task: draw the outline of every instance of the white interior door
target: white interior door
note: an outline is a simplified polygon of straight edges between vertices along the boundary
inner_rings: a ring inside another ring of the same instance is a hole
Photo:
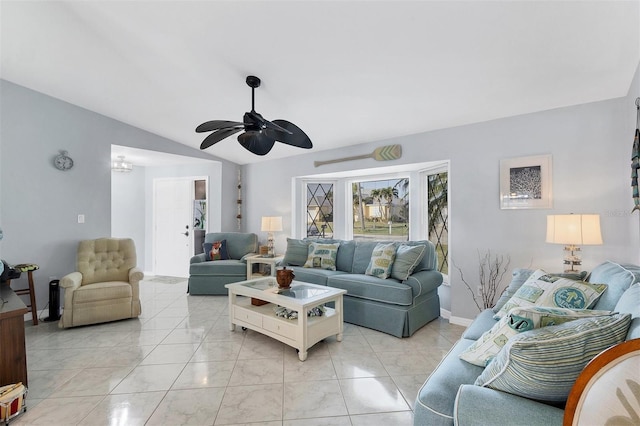
[[[164,275],[180,277],[188,277],[189,265],[190,258],[193,254],[192,216],[193,202],[193,187],[191,179],[155,179],[154,185],[154,274],[159,275]]]

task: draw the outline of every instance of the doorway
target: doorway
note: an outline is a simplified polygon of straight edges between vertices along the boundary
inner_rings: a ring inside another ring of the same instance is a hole
[[[206,202],[201,194],[206,194],[207,177],[185,177],[183,178],[158,178],[153,181],[153,269],[156,275],[162,275],[188,278],[190,259],[194,254],[202,251],[196,249],[197,241],[200,241],[207,228],[206,213]],[[199,189],[204,185],[204,190]]]

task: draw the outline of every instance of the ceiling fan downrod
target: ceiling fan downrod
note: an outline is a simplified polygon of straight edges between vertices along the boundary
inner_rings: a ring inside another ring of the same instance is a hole
[[[261,81],[258,77],[249,75],[251,76],[247,76],[246,80],[246,84],[250,87],[252,88],[252,112],[255,112],[255,88],[259,87],[261,83]]]

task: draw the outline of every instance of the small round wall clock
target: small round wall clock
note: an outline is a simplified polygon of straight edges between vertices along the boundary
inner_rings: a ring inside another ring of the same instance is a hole
[[[62,171],[66,171],[72,168],[74,164],[73,160],[67,155],[67,151],[61,150],[59,154],[54,158],[54,166],[58,169]]]

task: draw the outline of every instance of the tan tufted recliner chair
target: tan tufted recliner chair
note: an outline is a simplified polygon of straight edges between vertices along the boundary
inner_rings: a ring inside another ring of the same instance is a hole
[[[78,246],[77,257],[77,272],[70,273],[61,279],[60,285],[64,290],[64,309],[59,324],[59,328],[65,328],[138,317],[141,312],[141,306],[139,298],[139,283],[144,277],[143,273],[137,266],[135,246],[132,239],[101,238],[99,239],[81,241]]]

